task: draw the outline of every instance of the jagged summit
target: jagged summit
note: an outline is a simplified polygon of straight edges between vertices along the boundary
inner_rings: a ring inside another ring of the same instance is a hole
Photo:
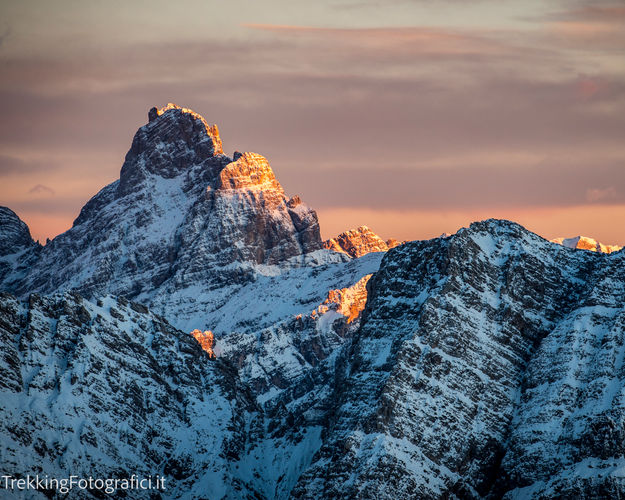
[[[209,125],[202,116],[188,109],[170,104],[159,110],[153,107],[148,114],[149,122],[137,130],[121,170],[118,190],[121,195],[130,193],[151,174],[155,174],[166,179],[170,179],[187,172],[194,166],[201,166],[210,174],[214,175],[228,159],[223,154],[222,142],[216,125]]]
[[[358,258],[371,252],[384,252],[401,244],[396,239],[390,239],[385,241],[381,238],[368,227],[364,225],[352,230],[348,230],[334,238],[328,240],[323,243],[323,247],[327,249],[346,254],[354,258]]]
[[[151,108],[148,113],[148,117],[149,123],[155,121],[160,117],[167,114],[167,117],[176,117],[179,115],[189,115],[194,120],[201,122],[205,129],[207,134],[212,138],[215,144],[215,153],[218,154],[223,153],[222,144],[219,134],[218,126],[216,124],[210,125],[208,123],[203,116],[188,108],[181,107],[173,103],[169,103],[164,107],[159,109],[155,107]]]
[[[620,250],[624,248],[616,245],[606,245],[597,241],[592,238],[580,235],[572,238],[556,238],[550,241],[564,246],[568,248],[589,250],[590,251],[602,253],[612,253]]]

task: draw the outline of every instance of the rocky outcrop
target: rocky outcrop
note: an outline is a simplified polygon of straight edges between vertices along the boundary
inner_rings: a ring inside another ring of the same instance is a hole
[[[6,207],[0,207],[0,290],[12,290],[16,288],[38,258],[41,246],[32,239],[28,226],[11,210]]]
[[[347,318],[347,323],[351,323],[360,316],[365,307],[367,299],[367,284],[372,274],[366,275],[353,285],[347,288],[330,290],[328,294],[328,298],[324,301],[322,305],[313,312],[318,313],[325,313],[329,310],[335,310]]]
[[[208,354],[210,358],[215,358],[214,346],[215,344],[214,334],[209,330],[203,331],[196,329],[191,332],[191,334],[197,341],[203,350]]]
[[[583,236],[579,236],[571,238],[557,238],[550,241],[564,246],[568,248],[581,249],[603,253],[610,253],[618,251],[622,249],[622,247],[615,245],[605,245],[591,238]]]
[[[346,254],[353,258],[357,258],[372,252],[384,252],[399,245],[401,243],[394,239],[390,239],[385,241],[366,226],[361,226],[356,229],[347,231],[334,238],[328,240],[323,243],[323,247],[330,250]]]

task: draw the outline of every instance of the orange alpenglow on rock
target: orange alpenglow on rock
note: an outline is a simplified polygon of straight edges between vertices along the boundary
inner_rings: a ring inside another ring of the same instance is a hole
[[[328,297],[312,314],[313,317],[326,313],[329,309],[333,309],[347,318],[347,323],[351,323],[358,318],[366,305],[367,295],[366,285],[372,275],[368,274],[362,278],[355,284],[348,288],[329,290]]]
[[[550,241],[559,244],[569,248],[578,249],[582,249],[602,253],[612,253],[620,250],[624,248],[616,245],[605,245],[591,238],[583,236],[578,236],[571,238],[556,238]]]
[[[354,258],[357,258],[372,252],[384,252],[401,244],[401,243],[394,239],[390,239],[385,241],[375,233],[367,226],[361,226],[356,229],[347,231],[334,238],[328,240],[323,243],[324,248],[339,252],[344,253]]]
[[[261,155],[250,152],[241,153],[236,151],[233,157],[233,161],[226,166],[219,174],[217,189],[249,189],[256,188],[264,190],[275,190],[284,195],[282,187],[276,178],[266,158]]]
[[[191,332],[191,334],[198,342],[203,350],[208,353],[211,360],[216,358],[213,348],[215,343],[213,332],[209,330],[203,332],[198,329],[196,329]]]

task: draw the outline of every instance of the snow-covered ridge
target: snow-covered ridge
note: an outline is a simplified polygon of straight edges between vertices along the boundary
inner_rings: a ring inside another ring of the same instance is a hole
[[[411,242],[389,251],[370,282],[367,305],[345,362],[340,395],[322,447],[292,492],[294,497],[425,498],[525,498],[529,491],[536,498],[618,498],[625,490],[625,473],[621,458],[625,448],[623,419],[625,376],[622,366],[625,325],[625,270],[622,253],[610,256],[569,250],[552,244],[512,222],[490,220],[476,223],[454,235],[421,242]]]

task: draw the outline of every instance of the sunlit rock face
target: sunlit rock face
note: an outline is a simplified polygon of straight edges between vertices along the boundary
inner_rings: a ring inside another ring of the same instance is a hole
[[[564,246],[568,248],[588,250],[591,251],[603,253],[610,253],[618,251],[622,249],[622,247],[615,245],[606,245],[588,237],[581,236],[570,238],[557,238],[550,241]]]
[[[215,344],[214,334],[209,330],[203,331],[196,329],[191,332],[191,334],[196,340],[204,351],[208,354],[210,358],[216,358],[215,353],[213,349]]]
[[[353,285],[348,288],[329,290],[328,297],[318,309],[313,312],[318,313],[324,313],[330,310],[335,310],[347,318],[347,323],[350,323],[359,318],[365,306],[367,299],[367,284],[372,275],[366,275]]]
[[[366,226],[361,226],[356,229],[347,231],[334,238],[328,240],[323,243],[324,248],[338,252],[344,253],[354,258],[360,257],[371,252],[384,252],[391,248],[393,248],[401,243],[394,239],[385,241]]]

